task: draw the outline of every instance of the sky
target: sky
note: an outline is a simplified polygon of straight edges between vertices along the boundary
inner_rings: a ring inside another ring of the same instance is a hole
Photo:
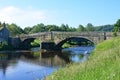
[[[30,26],[30,27],[40,23],[42,23],[46,25],[50,24],[54,24],[59,26],[59,25],[63,24],[67,24],[71,27],[79,27],[77,26],[81,24],[81,25],[85,26],[89,23],[91,23],[95,26],[110,24],[114,24],[119,18],[120,20],[120,9],[119,4],[120,6],[120,0],[0,0],[0,20],[3,24],[3,22],[11,24],[11,23],[15,23],[16,24],[22,28],[24,28]]]

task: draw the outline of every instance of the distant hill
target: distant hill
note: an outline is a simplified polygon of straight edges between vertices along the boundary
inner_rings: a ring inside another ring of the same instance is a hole
[[[111,24],[107,25],[97,26],[95,28],[95,31],[104,31],[111,32],[113,30],[114,26],[115,25],[109,25]]]

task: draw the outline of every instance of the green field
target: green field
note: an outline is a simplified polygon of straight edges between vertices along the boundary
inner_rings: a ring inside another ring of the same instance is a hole
[[[120,80],[120,37],[115,37],[117,38],[110,39],[100,43],[98,45],[97,44],[95,49],[92,53],[87,61],[79,64],[75,63],[74,64],[70,64],[64,68],[61,68],[57,71],[56,71],[46,78],[46,80]]]

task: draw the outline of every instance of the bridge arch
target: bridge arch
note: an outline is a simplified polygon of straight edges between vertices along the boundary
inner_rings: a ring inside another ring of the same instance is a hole
[[[29,38],[25,39],[25,40],[21,42],[20,47],[20,49],[30,49],[31,45],[30,47],[30,43],[34,41],[36,38]]]
[[[67,38],[59,42],[55,47],[57,49],[62,49],[62,47],[64,43],[67,43],[71,45],[86,46],[94,46],[94,42],[93,42],[90,40],[86,38],[80,37],[71,37]]]

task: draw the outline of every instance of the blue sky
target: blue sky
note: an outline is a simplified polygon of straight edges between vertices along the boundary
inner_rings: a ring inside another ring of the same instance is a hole
[[[0,0],[0,21],[3,22],[5,21],[7,23],[14,23],[22,27],[23,28],[28,26],[32,26],[40,23],[44,23],[45,25],[50,24],[52,24],[61,25],[62,23],[67,24],[72,27],[78,27],[79,24],[81,24],[84,26],[85,26],[89,23],[91,23],[95,26],[102,25],[110,24],[114,24],[120,17],[120,10],[119,6],[120,4],[120,0],[22,0],[24,1],[18,0]]]

